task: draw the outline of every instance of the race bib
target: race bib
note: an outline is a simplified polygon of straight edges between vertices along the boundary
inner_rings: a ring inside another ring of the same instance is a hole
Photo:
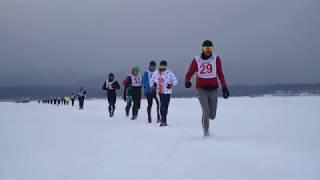
[[[131,75],[132,85],[132,86],[137,87],[141,86],[142,84],[142,76],[141,75],[135,76]]]
[[[107,79],[106,84],[107,89],[111,90],[115,89],[112,87],[112,85],[114,82],[115,81],[109,82]]]
[[[215,78],[216,76],[216,56],[212,57],[207,60],[204,60],[199,57],[195,57],[195,59],[197,63],[198,69],[197,76],[200,78]]]

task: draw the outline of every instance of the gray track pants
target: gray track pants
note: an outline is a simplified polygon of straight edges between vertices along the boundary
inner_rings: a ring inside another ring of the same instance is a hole
[[[199,99],[202,109],[202,122],[203,130],[205,133],[208,132],[209,128],[209,119],[215,119],[216,115],[217,106],[218,98],[217,93],[217,89],[215,90],[209,90],[199,89],[197,90],[198,98]]]

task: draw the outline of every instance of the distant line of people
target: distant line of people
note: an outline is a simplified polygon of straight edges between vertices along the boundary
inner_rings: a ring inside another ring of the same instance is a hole
[[[79,109],[83,109],[84,105],[84,101],[87,96],[87,94],[86,89],[85,91],[83,87],[81,87],[77,96],[73,94],[72,92],[70,96],[56,97],[40,100],[37,102],[45,104],[62,105],[69,105],[69,102],[71,102],[71,106],[74,106],[75,104],[75,100],[78,99],[79,103]]]
[[[62,97],[57,97],[46,99],[41,100],[41,102],[39,99],[39,103],[42,102],[40,103],[47,104],[62,105],[69,105],[70,98],[69,96],[66,96]]]

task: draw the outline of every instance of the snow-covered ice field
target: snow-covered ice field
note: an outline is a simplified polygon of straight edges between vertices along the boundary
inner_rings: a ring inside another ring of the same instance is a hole
[[[169,127],[161,128],[154,124],[147,124],[146,105],[146,100],[143,100],[138,120],[132,121],[125,117],[124,110],[125,103],[118,98],[115,118],[108,118],[106,100],[94,100],[85,102],[85,110],[81,111],[74,107],[47,105],[34,102],[28,104],[0,103],[0,179],[7,178],[123,178],[187,178],[191,179],[210,178],[320,178],[320,97],[259,97],[255,98],[243,97],[231,98],[227,100],[219,99],[218,113],[216,120],[212,121],[210,131],[212,136],[206,139],[202,138],[201,115],[201,110],[197,99],[175,99],[171,101],[168,118]]]

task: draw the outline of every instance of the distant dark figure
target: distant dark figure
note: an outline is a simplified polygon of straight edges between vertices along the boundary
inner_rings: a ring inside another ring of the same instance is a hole
[[[116,90],[121,88],[120,87],[119,83],[115,79],[114,74],[110,73],[107,80],[104,83],[102,87],[102,89],[107,91],[107,95],[109,106],[108,108],[109,112],[109,116],[112,117],[113,117],[115,109],[116,99]]]
[[[75,98],[76,98],[73,92],[70,97],[72,106],[74,106]]]
[[[81,87],[79,93],[78,94],[79,108],[79,109],[83,109],[84,105],[84,101],[87,96],[87,92],[85,91],[83,87]]]
[[[65,105],[69,105],[69,101],[70,97],[66,96],[64,98],[65,101]]]
[[[50,99],[50,104],[53,104],[53,99]]]
[[[65,97],[60,98],[62,99],[63,103],[63,105],[66,105],[66,101]]]
[[[57,98],[55,96],[54,101],[54,105],[57,105]]]

